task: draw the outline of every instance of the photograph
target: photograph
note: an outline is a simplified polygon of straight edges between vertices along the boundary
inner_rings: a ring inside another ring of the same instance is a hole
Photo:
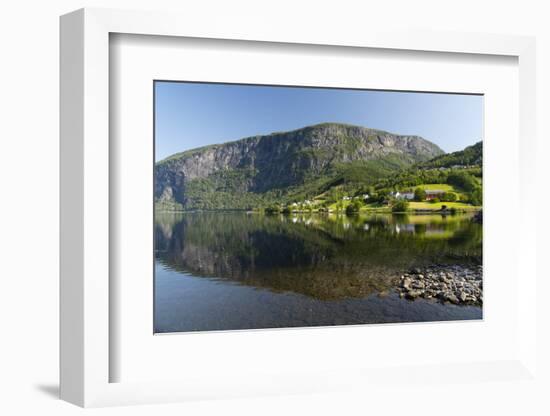
[[[480,94],[220,83],[154,80],[154,333],[238,330],[474,320],[483,320],[483,172],[484,96]]]

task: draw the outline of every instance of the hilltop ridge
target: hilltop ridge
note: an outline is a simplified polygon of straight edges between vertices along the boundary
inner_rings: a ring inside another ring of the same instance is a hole
[[[322,123],[286,132],[277,132],[267,135],[253,136],[220,144],[210,145],[177,153],[157,163],[155,167],[155,202],[166,209],[242,209],[265,204],[276,198],[283,200],[314,195],[339,182],[360,177],[363,182],[372,181],[415,164],[427,161],[445,154],[437,145],[419,136],[411,135],[399,135],[377,129],[338,123]]]

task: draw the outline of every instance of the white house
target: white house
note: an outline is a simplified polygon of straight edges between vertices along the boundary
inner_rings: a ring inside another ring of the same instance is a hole
[[[402,193],[397,191],[397,192],[392,193],[393,195],[396,199],[407,200],[413,200],[414,198],[414,193],[412,192],[404,192]]]

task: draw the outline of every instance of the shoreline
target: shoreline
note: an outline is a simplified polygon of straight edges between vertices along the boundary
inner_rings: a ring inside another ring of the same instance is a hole
[[[295,214],[324,214],[322,215],[335,214],[351,216],[343,210],[339,212],[337,211],[309,211],[305,210],[301,211],[293,211],[289,213],[278,212],[274,213],[268,213],[258,210],[236,209],[216,209],[214,210],[155,210],[155,214],[174,214],[197,213],[207,212],[211,213],[220,212],[241,212],[253,214],[274,215],[285,215],[289,216]],[[395,212],[390,209],[382,208],[366,209],[350,215],[370,214],[374,213],[389,214],[396,214],[400,215],[407,214],[436,214],[453,215],[453,213],[461,214],[468,213],[476,213],[482,211],[482,207],[473,207],[470,209],[458,209],[451,211],[450,209],[444,210],[417,209],[413,210]]]
[[[400,297],[413,301],[418,298],[431,299],[435,299],[443,303],[451,303],[457,305],[464,305],[483,306],[483,288],[482,265],[476,265],[467,266],[459,265],[434,265],[421,268],[414,268],[401,275],[396,289]]]

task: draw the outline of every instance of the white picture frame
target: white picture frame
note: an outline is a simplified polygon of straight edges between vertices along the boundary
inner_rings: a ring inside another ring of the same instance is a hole
[[[438,366],[418,364],[411,378],[411,369],[369,368],[369,371],[332,368],[329,377],[321,377],[315,371],[297,374],[282,369],[280,373],[253,380],[241,380],[234,374],[220,374],[216,383],[196,371],[188,377],[178,381],[112,382],[110,368],[118,358],[110,347],[112,338],[111,313],[116,307],[110,294],[114,289],[109,278],[114,264],[109,252],[111,219],[110,174],[115,169],[109,156],[110,118],[109,36],[114,33],[261,42],[397,50],[424,51],[446,54],[501,55],[517,58],[519,69],[519,209],[526,214],[534,191],[532,177],[535,167],[535,95],[535,41],[528,37],[477,34],[410,32],[352,29],[347,32],[332,33],[322,30],[303,32],[297,28],[286,28],[282,32],[277,24],[243,27],[236,33],[230,22],[219,21],[210,26],[184,15],[99,9],[83,9],[61,17],[61,340],[61,398],[81,406],[98,406],[190,400],[196,398],[234,397],[261,394],[295,393],[345,389],[352,385],[367,385],[397,377],[413,380],[439,380],[441,370],[452,370],[455,377],[471,382],[502,377],[519,381],[535,376],[536,318],[535,288],[537,276],[535,253],[536,215],[521,215],[518,237],[522,243],[518,253],[518,270],[525,272],[518,287],[517,318],[519,323],[518,346],[507,359],[467,363],[442,362]],[[334,330],[326,336],[337,336]],[[312,332],[300,336],[312,337]]]

